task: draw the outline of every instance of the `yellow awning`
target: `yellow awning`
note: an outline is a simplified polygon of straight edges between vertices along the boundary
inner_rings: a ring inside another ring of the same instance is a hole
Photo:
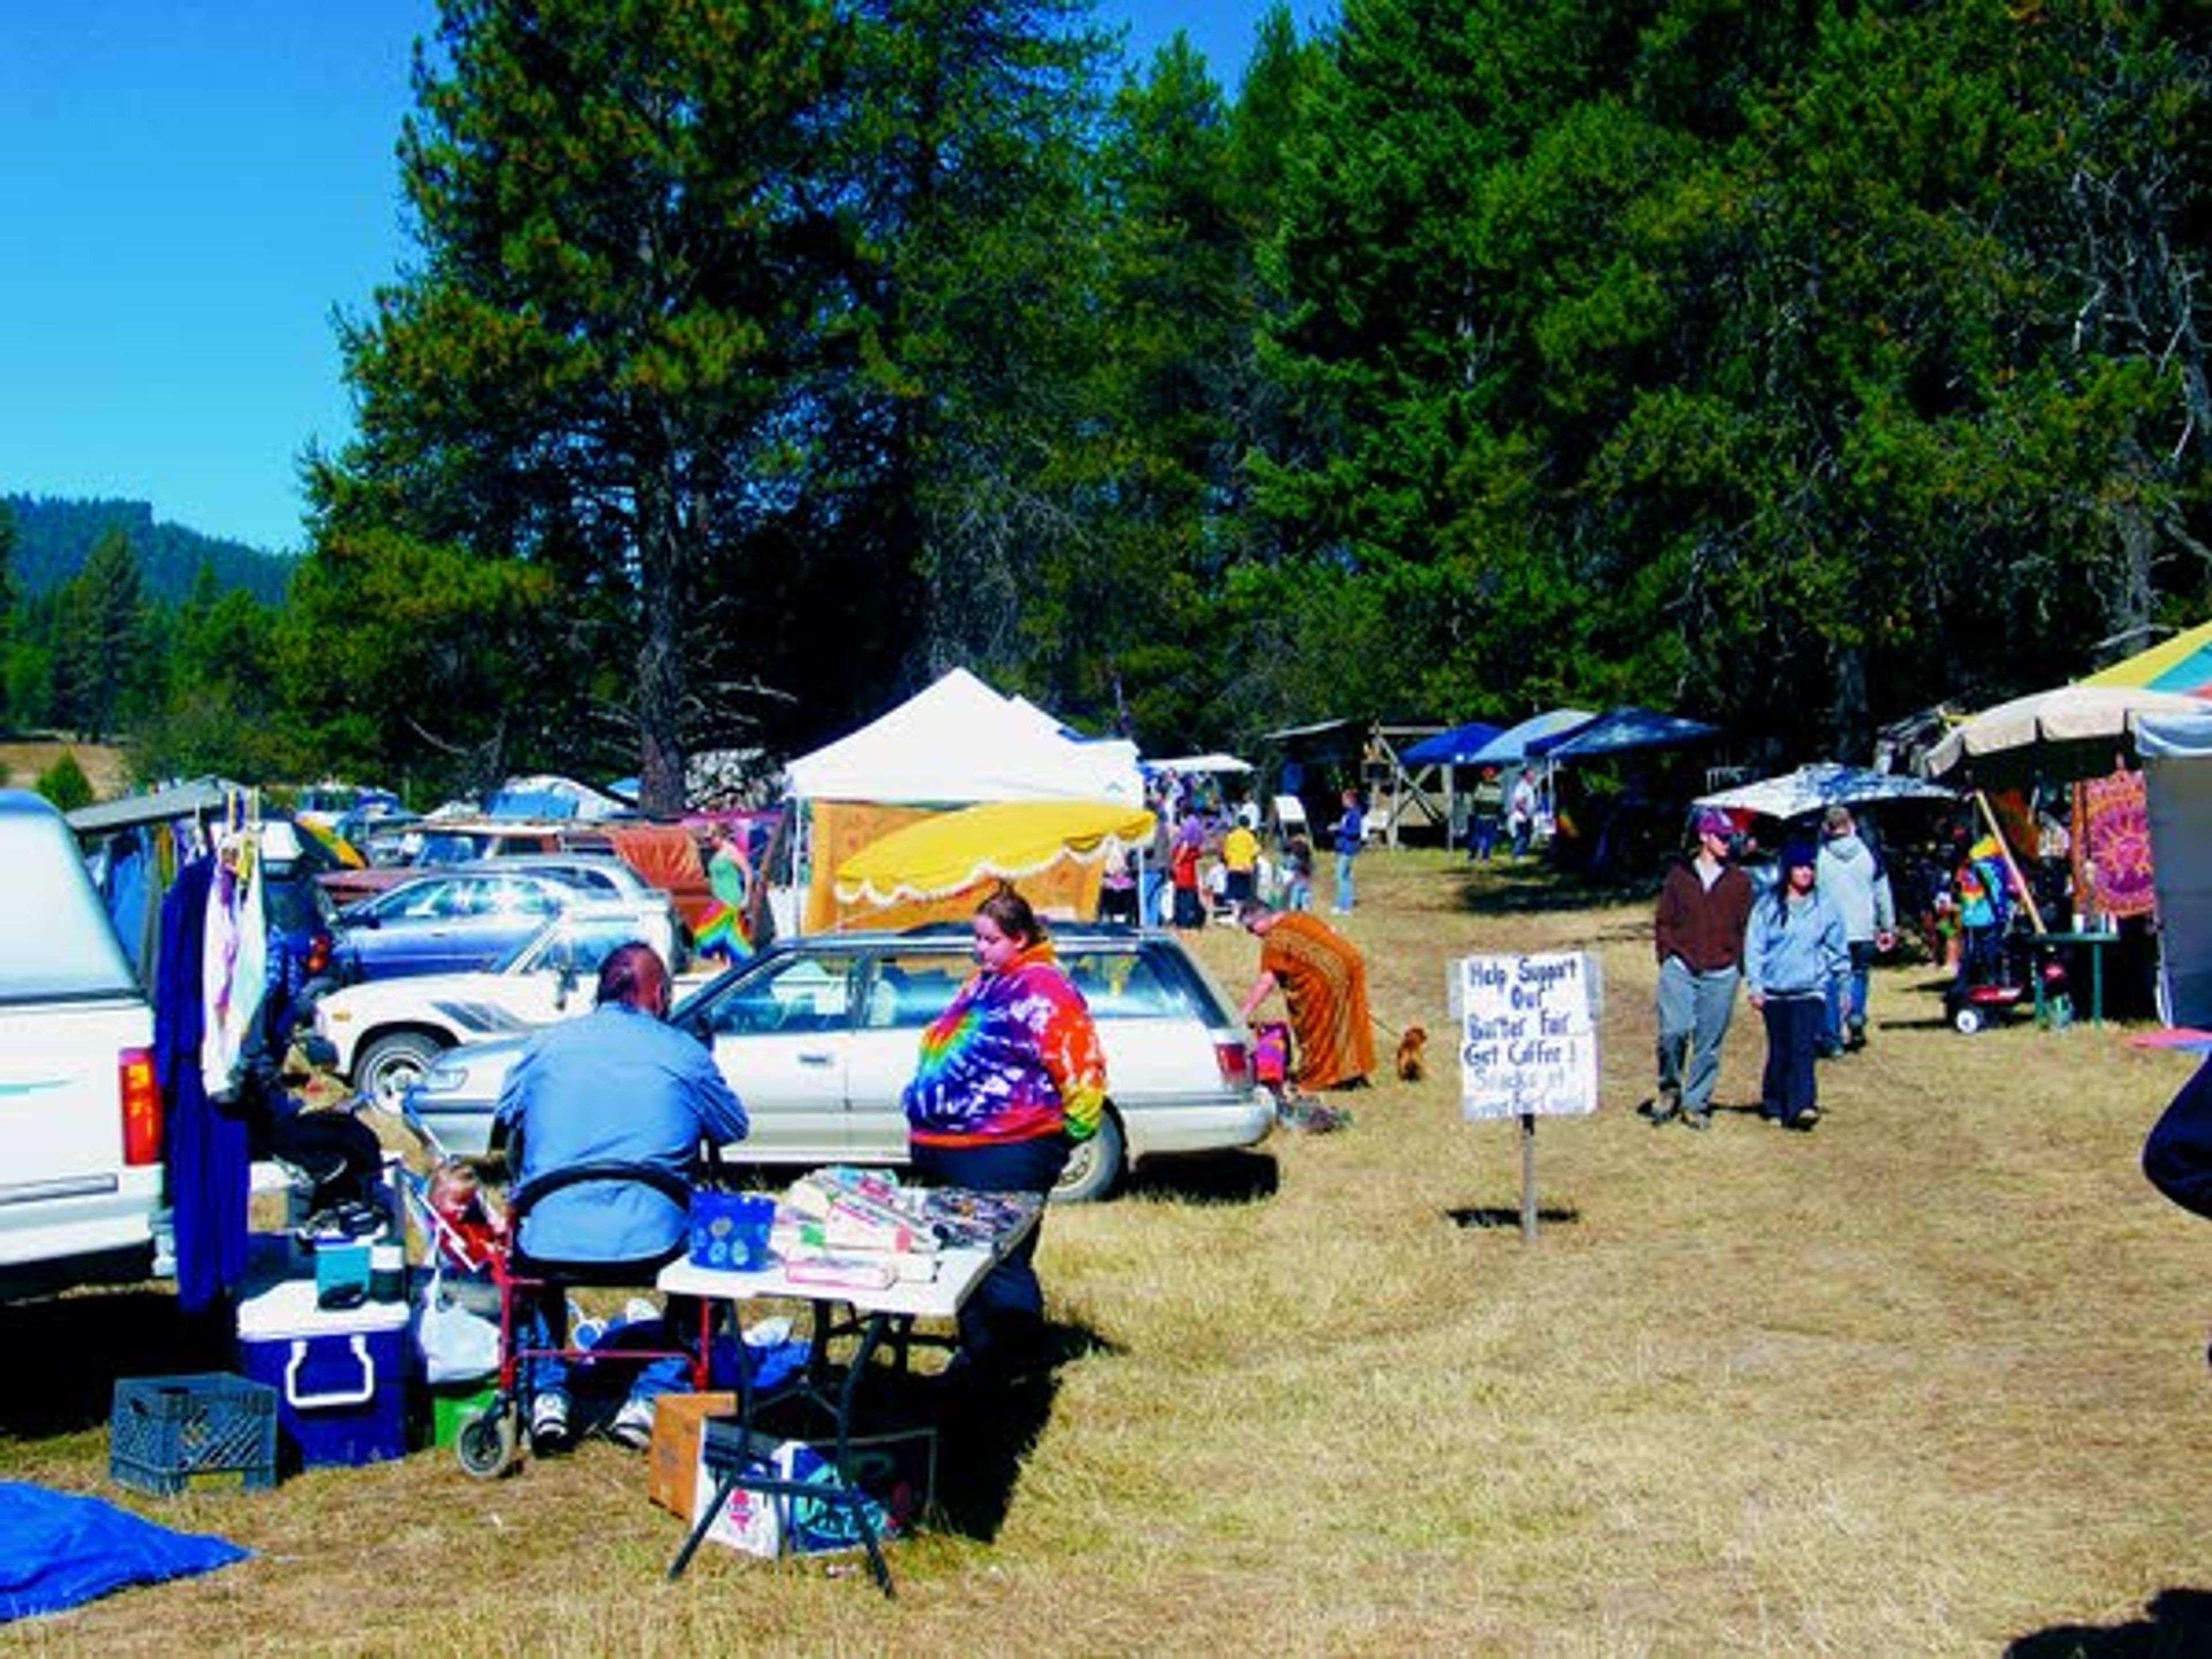
[[[993,802],[948,812],[908,825],[864,847],[836,869],[835,891],[839,902],[884,904],[946,896],[991,878],[1016,883],[1068,858],[1090,863],[1103,860],[1114,847],[1139,845],[1150,838],[1155,824],[1151,812],[1121,803],[1075,801]]]

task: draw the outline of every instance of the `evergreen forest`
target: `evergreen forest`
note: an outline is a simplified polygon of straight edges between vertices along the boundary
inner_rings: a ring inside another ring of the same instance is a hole
[[[149,585],[140,534],[111,531],[66,582],[3,588],[13,719],[132,736],[142,771],[408,778],[442,793],[527,769],[641,776],[648,809],[673,808],[688,755],[744,744],[785,754],[841,734],[953,665],[1153,753],[1248,744],[1271,727],[1333,717],[1509,721],[1554,704],[1642,703],[1718,722],[1747,763],[1866,757],[1880,725],[1942,702],[1968,708],[2076,676],[2205,616],[2212,601],[2212,402],[2204,315],[2212,13],[2156,0],[1346,0],[1318,33],[1270,13],[1231,88],[1181,39],[1133,66],[1083,0],[442,1],[397,144],[415,254],[339,331],[360,429],[341,450],[309,453],[307,549],[280,596],[200,569],[181,594]]]

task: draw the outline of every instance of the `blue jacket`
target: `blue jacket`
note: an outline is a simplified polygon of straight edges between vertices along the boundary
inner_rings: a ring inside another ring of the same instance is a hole
[[[508,1074],[496,1109],[497,1121],[520,1128],[522,1158],[516,1185],[556,1170],[598,1160],[647,1164],[686,1177],[702,1138],[723,1144],[746,1136],[748,1116],[704,1046],[690,1036],[627,1005],[612,1004],[538,1032]],[[628,1261],[660,1255],[684,1241],[688,1212],[651,1188],[594,1182],[552,1194],[526,1215],[520,1243],[526,1253],[547,1261]]]
[[[1747,933],[1744,970],[1747,989],[1753,995],[1784,998],[1825,996],[1831,983],[1847,976],[1850,960],[1842,919],[1832,902],[1816,888],[1802,899],[1785,896],[1785,888],[1759,897],[1753,904]]]

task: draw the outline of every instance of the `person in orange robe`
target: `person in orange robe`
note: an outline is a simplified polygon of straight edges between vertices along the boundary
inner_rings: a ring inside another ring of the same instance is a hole
[[[1240,906],[1239,920],[1261,943],[1259,974],[1241,1007],[1247,1023],[1269,995],[1279,988],[1287,1005],[1297,1052],[1296,1082],[1308,1089],[1342,1088],[1363,1083],[1376,1064],[1364,959],[1353,945],[1312,913],[1278,911],[1256,902]]]

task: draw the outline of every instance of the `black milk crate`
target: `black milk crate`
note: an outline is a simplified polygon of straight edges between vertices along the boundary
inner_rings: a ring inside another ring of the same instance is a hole
[[[276,1485],[277,1399],[275,1388],[231,1374],[208,1373],[116,1381],[111,1420],[110,1475],[118,1484],[162,1497],[210,1487],[267,1489]]]

